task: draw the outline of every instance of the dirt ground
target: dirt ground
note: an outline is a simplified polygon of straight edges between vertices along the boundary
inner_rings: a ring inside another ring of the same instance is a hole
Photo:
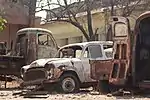
[[[55,93],[46,95],[33,95],[29,97],[22,96],[15,94],[17,95],[13,95],[13,93],[16,93],[20,91],[14,90],[1,90],[0,93],[0,100],[29,100],[33,99],[34,100],[150,100],[150,98],[146,97],[136,96],[137,97],[132,96],[134,97],[130,96],[126,96],[118,97],[120,96],[116,97],[112,96],[108,97],[107,95],[94,95],[89,92],[82,92],[75,94],[59,94]]]
[[[10,89],[2,89],[4,86],[4,84],[1,84],[0,95],[0,100],[32,100],[30,99],[35,100],[150,100],[150,96],[146,95],[148,96],[133,96],[129,95],[119,96],[105,95],[101,95],[97,93],[99,92],[93,92],[92,89],[85,90],[81,90],[81,92],[72,94],[59,94],[55,92],[51,93],[49,93],[46,91],[33,92],[29,92],[28,96],[27,93],[24,89],[24,93],[23,91],[22,93],[23,90],[13,89],[11,89],[15,87],[13,86],[19,86],[14,82],[12,83],[7,83],[7,88],[12,88]],[[37,95],[38,94],[40,95]]]

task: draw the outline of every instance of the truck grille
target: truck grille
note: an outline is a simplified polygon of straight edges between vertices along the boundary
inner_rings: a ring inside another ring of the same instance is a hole
[[[44,69],[42,68],[38,68],[34,69],[30,69],[25,73],[24,77],[24,81],[30,81],[42,79],[46,79],[46,75],[47,76]]]

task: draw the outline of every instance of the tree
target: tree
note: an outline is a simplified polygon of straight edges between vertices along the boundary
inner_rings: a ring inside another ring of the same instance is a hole
[[[111,11],[110,9],[111,15],[111,16],[118,15],[125,17],[127,17],[131,15],[133,11],[138,10],[142,11],[141,10],[145,11],[149,9],[148,8],[150,4],[150,0],[109,0],[111,7]],[[118,13],[117,11],[118,9]]]
[[[36,4],[37,0],[28,0],[28,3],[27,0],[26,1],[27,3],[26,4],[28,5],[29,9],[29,21],[30,25],[28,26],[33,27],[34,27],[35,19],[35,14]]]
[[[5,25],[7,22],[5,19],[0,16],[0,31],[2,31],[5,27]]]
[[[49,16],[47,20],[46,18],[46,22],[52,21],[56,21],[65,22],[69,23],[78,28],[83,34],[87,41],[90,41],[95,40],[95,37],[98,30],[98,28],[95,30],[93,30],[93,23],[91,11],[95,8],[95,5],[100,5],[96,3],[100,3],[99,0],[77,0],[74,2],[71,1],[73,0],[56,0],[56,3],[50,1],[52,0],[47,0],[46,4],[44,6],[44,2],[41,6],[40,4],[41,4],[43,0],[39,0],[38,3],[37,10],[38,8],[37,12],[44,10],[47,10],[45,11],[49,12]],[[85,24],[81,23],[82,17],[83,16],[79,14],[83,12],[86,12],[86,20],[87,24],[85,27]],[[55,8],[51,8],[55,6],[56,6],[58,6]],[[86,30],[87,28],[87,32]],[[78,17],[79,16],[81,17]]]

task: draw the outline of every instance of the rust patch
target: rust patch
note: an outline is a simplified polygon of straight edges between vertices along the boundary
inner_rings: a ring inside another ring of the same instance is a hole
[[[112,25],[113,33],[114,37],[113,35],[113,43],[114,41],[113,50],[114,50],[113,53],[114,58],[112,64],[112,68],[113,66],[110,77],[109,82],[116,85],[124,85],[127,79],[127,76],[130,64],[130,35],[129,22],[127,18],[121,17],[113,17],[118,19],[117,21],[113,21]]]
[[[92,61],[91,68],[91,78],[97,80],[105,80],[103,79],[107,80],[106,79],[108,80],[110,76],[110,74],[112,70],[112,60],[105,60],[99,61],[95,60],[97,61]]]
[[[61,75],[63,72],[63,70],[56,68],[54,70],[54,77],[53,75],[54,79],[58,79]]]
[[[113,67],[109,82],[115,84],[124,84],[126,79],[127,74],[130,62],[130,55],[129,57],[130,53],[130,48],[128,42],[122,41],[118,41],[120,40],[114,42],[114,44],[115,51],[114,52],[114,59],[112,65]]]

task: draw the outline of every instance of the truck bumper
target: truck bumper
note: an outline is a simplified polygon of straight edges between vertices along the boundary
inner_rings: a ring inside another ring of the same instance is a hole
[[[21,87],[31,86],[36,85],[42,85],[46,84],[57,83],[59,81],[55,79],[55,80],[41,79],[37,79],[39,80],[36,80],[24,82],[21,83],[20,86]]]

